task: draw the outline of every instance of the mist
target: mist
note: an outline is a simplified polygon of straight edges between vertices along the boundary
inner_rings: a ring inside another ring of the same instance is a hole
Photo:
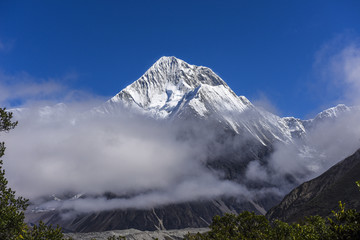
[[[88,197],[65,202],[47,201],[41,206],[48,208],[59,207],[82,212],[86,211],[134,208],[144,209],[160,205],[226,196],[250,196],[249,191],[242,185],[226,180],[221,179],[220,175],[207,168],[204,164],[208,157],[207,152],[207,145],[214,137],[215,132],[204,126],[191,122],[185,122],[181,124],[174,124],[167,121],[157,121],[142,115],[123,110],[116,114],[95,114],[85,103],[82,109],[79,104],[58,104],[50,107],[34,107],[15,111],[14,116],[20,123],[15,129],[5,135],[7,150],[4,160],[4,166],[10,186],[20,195],[30,199],[35,203],[39,198],[54,194],[59,198],[70,193],[75,194],[83,194]],[[191,125],[193,130],[191,138],[178,134]],[[107,192],[115,194],[118,199],[107,199],[101,196]]]
[[[281,197],[299,184],[320,174],[358,149],[360,145],[360,111],[356,110],[342,113],[335,119],[315,122],[307,132],[306,138],[295,140],[291,143],[278,142],[274,144],[272,154],[266,157],[266,165],[262,159],[250,161],[240,182],[227,180],[223,173],[208,167],[207,162],[212,159],[225,159],[234,152],[247,148],[248,140],[245,135],[238,139],[230,137],[217,141],[220,131],[211,125],[196,121],[184,120],[174,122],[154,119],[123,109],[116,114],[96,114],[87,102],[74,104],[59,104],[43,107],[35,106],[22,109],[15,109],[14,116],[19,122],[18,126],[4,136],[7,148],[4,163],[9,184],[17,194],[28,198],[42,208],[49,209],[68,209],[78,212],[86,212],[116,209],[146,209],[171,204],[224,197],[236,197],[239,201],[264,197],[270,194]],[[245,184],[250,182],[266,183],[260,188],[249,188]],[[52,195],[64,201],[54,201]],[[106,193],[114,195],[107,198]],[[251,118],[248,113],[244,118]]]

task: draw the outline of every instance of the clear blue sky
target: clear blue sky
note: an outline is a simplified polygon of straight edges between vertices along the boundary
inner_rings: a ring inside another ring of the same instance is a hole
[[[0,70],[4,79],[12,79],[10,85],[22,80],[18,76],[25,73],[34,81],[43,84],[46,80],[58,81],[72,89],[87,91],[99,96],[112,96],[129,84],[137,79],[161,56],[175,56],[191,64],[207,66],[213,69],[239,95],[244,95],[252,101],[267,99],[277,108],[282,116],[289,115],[300,117],[306,117],[325,107],[328,107],[340,101],[342,89],[334,89],[322,79],[315,63],[317,57],[322,50],[336,42],[339,49],[352,41],[357,41],[360,33],[360,1],[319,1],[315,0],[295,1],[224,1],[197,0],[187,1],[156,0],[150,1],[14,1],[0,0]]]

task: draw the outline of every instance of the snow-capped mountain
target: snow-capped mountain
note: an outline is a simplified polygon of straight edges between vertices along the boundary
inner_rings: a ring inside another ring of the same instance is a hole
[[[164,56],[157,61],[137,80],[132,83],[102,105],[93,109],[91,114],[108,114],[117,113],[125,108],[156,119],[174,121],[180,119],[187,119],[210,120],[218,123],[224,127],[232,130],[237,134],[245,134],[252,137],[265,146],[275,141],[290,143],[295,139],[300,139],[305,137],[308,130],[317,123],[331,119],[335,119],[344,113],[351,111],[355,107],[348,107],[342,104],[319,113],[314,119],[304,120],[292,117],[286,117],[282,118],[255,106],[244,96],[237,96],[225,82],[208,67],[191,65],[173,56],[169,57]],[[51,107],[47,106],[38,108],[38,115],[43,118],[56,118],[55,114],[63,114],[66,104],[60,103]],[[9,109],[17,116],[24,116],[28,114],[28,109]]]
[[[320,124],[330,121],[334,121],[351,112],[360,110],[356,107],[348,107],[341,104],[323,111],[310,120],[303,120],[292,117],[280,117],[255,106],[244,96],[237,96],[223,80],[210,69],[206,67],[191,65],[175,57],[162,57],[137,80],[118,93],[96,110],[103,113],[112,113],[124,108],[130,109],[155,119],[178,122],[187,119],[196,120],[206,124],[211,122],[214,129],[221,129],[218,138],[232,142],[243,142],[229,150],[227,145],[223,152],[214,154],[213,159],[208,159],[208,165],[212,168],[226,172],[227,178],[234,179],[241,177],[242,171],[247,163],[254,160],[264,161],[274,149],[275,144],[291,145],[299,150],[297,154],[307,156],[308,162],[325,155],[313,148],[313,140],[308,140],[308,135]],[[226,164],[223,163],[226,157]]]
[[[237,96],[223,80],[210,69],[206,67],[191,65],[174,57],[162,57],[152,66],[141,77],[103,104],[80,116],[84,118],[95,115],[105,116],[133,112],[160,121],[180,126],[187,120],[197,128],[206,129],[192,135],[207,144],[205,159],[202,163],[204,168],[217,176],[221,180],[234,182],[252,190],[278,188],[281,184],[293,186],[306,173],[306,169],[292,169],[279,173],[276,179],[270,177],[265,179],[266,175],[277,174],[276,164],[270,163],[271,158],[277,146],[291,146],[290,150],[285,149],[284,155],[299,161],[306,160],[310,168],[318,167],[312,161],[322,154],[321,149],[311,146],[318,138],[308,139],[314,129],[319,123],[335,120],[347,113],[360,109],[341,105],[326,110],[318,114],[314,119],[304,120],[292,117],[280,117],[255,106],[245,96]],[[34,221],[41,219],[53,224],[60,223],[71,231],[82,231],[129,228],[135,227],[144,230],[148,229],[152,230],[157,228],[161,225],[167,228],[196,227],[207,226],[214,214],[222,214],[226,212],[239,212],[245,210],[257,211],[263,213],[279,201],[281,196],[275,194],[270,189],[268,193],[252,198],[242,198],[240,202],[235,198],[221,198],[208,200],[200,202],[194,201],[161,206],[151,209],[117,210],[83,214],[66,221],[60,218],[60,211],[38,217],[35,212]],[[63,104],[52,107],[39,108],[39,116],[46,118],[52,117],[66,108]],[[265,175],[264,179],[248,176],[250,165],[257,175]],[[204,133],[215,132],[210,139],[202,139]],[[20,115],[27,112],[21,109],[16,111]],[[115,226],[112,224],[115,220],[119,224]],[[75,119],[72,123],[82,122]],[[187,125],[179,130],[186,130]],[[295,158],[296,153],[301,157]],[[86,194],[81,197],[86,199]]]
[[[238,134],[248,134],[258,141],[263,145],[267,145],[275,141],[290,143],[295,139],[304,138],[308,129],[318,122],[328,119],[334,119],[346,112],[353,109],[342,104],[319,113],[314,119],[304,120],[292,117],[286,117],[282,118],[264,110],[256,107],[244,96],[237,96],[223,80],[210,69],[206,67],[191,65],[173,56],[169,57],[162,57],[152,66],[137,80],[122,90],[103,105],[96,110],[103,113],[110,113],[115,112],[120,108],[129,108],[156,119],[169,119],[167,120],[194,118],[201,119],[211,119],[224,125]]]
[[[211,119],[222,124],[238,134],[248,134],[258,141],[264,146],[275,140],[286,142],[291,142],[294,135],[293,131],[306,131],[299,121],[288,119],[283,119],[263,110],[257,109],[245,96],[237,96],[223,80],[210,69],[206,67],[191,65],[181,60],[174,57],[162,57],[151,67],[136,81],[128,86],[108,101],[102,106],[96,109],[100,112],[107,113],[115,112],[120,108],[126,107],[157,119],[170,119],[168,120],[195,118],[198,119]],[[301,136],[301,132],[296,135]]]
[[[191,65],[181,60],[174,57],[162,57],[139,79],[124,89],[108,101],[107,110],[111,111],[111,107],[114,107],[120,103],[147,113],[156,118],[170,118],[181,113],[183,110],[188,108],[200,116],[207,116],[210,112],[210,105],[216,110],[240,111],[241,112],[252,106],[251,103],[244,97],[238,97],[228,86],[225,82],[210,69],[206,67]],[[210,103],[206,102],[213,101]]]
[[[125,109],[162,121],[179,123],[185,120],[194,120],[217,130],[217,137],[221,141],[242,142],[241,147],[235,144],[233,150],[225,149],[226,154],[233,153],[226,157],[227,161],[243,166],[247,162],[262,159],[272,151],[275,143],[290,144],[295,143],[301,152],[308,152],[309,147],[307,141],[308,132],[318,124],[333,119],[337,119],[346,113],[360,109],[353,107],[348,107],[342,104],[319,113],[314,119],[304,120],[292,117],[280,117],[255,106],[245,96],[237,96],[225,82],[208,67],[191,65],[175,57],[161,57],[137,80],[125,88],[105,103],[89,112],[79,114],[80,118],[85,118],[91,115],[120,113]],[[37,109],[40,119],[56,119],[58,115],[62,115],[67,108],[65,104],[58,104],[52,107],[46,106]],[[28,109],[13,109],[15,115],[29,115]],[[232,165],[234,172],[228,174],[239,176],[238,168]],[[223,159],[222,154],[214,153],[216,160]],[[72,125],[79,120],[75,118],[70,119]],[[223,163],[216,163],[216,168],[222,168]],[[213,139],[210,141],[219,141]]]
[[[347,112],[351,111],[351,108],[343,104],[340,104],[336,106],[325,110],[316,115],[316,116],[314,119],[314,121],[319,121],[323,119],[335,118],[339,116],[341,114],[345,112]]]

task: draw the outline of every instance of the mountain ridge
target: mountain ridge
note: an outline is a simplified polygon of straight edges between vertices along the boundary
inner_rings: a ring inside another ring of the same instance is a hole
[[[269,219],[278,219],[289,222],[293,222],[301,220],[303,217],[313,215],[327,216],[331,214],[331,211],[337,209],[339,200],[346,204],[348,208],[354,208],[360,211],[360,201],[358,201],[360,194],[355,182],[359,180],[358,174],[360,170],[360,149],[355,152],[355,153],[336,164],[319,176],[302,184],[294,189],[284,197],[280,204],[270,209],[266,215]]]

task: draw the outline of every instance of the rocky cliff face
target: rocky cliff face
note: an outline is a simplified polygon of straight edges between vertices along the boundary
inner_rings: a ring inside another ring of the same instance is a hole
[[[287,194],[280,204],[270,209],[266,215],[270,219],[279,219],[283,221],[290,222],[298,221],[299,220],[306,216],[314,215],[327,216],[331,214],[331,210],[337,209],[339,200],[346,204],[347,208],[354,208],[360,211],[360,192],[355,183],[360,179],[360,149],[351,156],[340,162],[318,177],[302,184]]]

